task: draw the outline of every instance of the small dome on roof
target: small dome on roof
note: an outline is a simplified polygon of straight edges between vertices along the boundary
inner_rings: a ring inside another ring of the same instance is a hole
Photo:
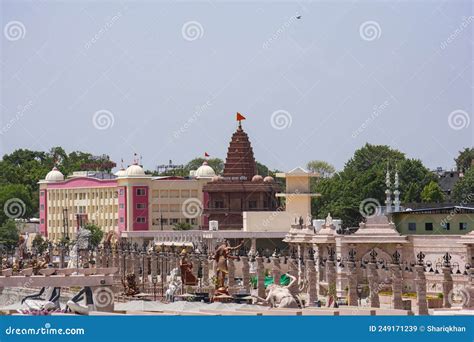
[[[267,183],[272,183],[274,182],[274,178],[270,176],[267,176],[262,180]]]
[[[54,166],[52,170],[46,175],[45,180],[50,182],[63,181],[64,179],[64,175],[58,170],[56,166]]]
[[[123,168],[122,168],[116,172],[115,175],[117,177],[126,177],[126,170]]]
[[[255,175],[253,176],[251,181],[254,182],[261,182],[263,181],[263,177],[260,175]]]
[[[212,167],[209,166],[207,162],[208,161],[204,161],[202,165],[196,170],[195,175],[196,178],[212,178],[217,175],[215,173],[215,172]]]
[[[127,168],[125,172],[125,176],[130,177],[141,177],[146,176],[144,171],[142,167],[137,164],[132,164]]]

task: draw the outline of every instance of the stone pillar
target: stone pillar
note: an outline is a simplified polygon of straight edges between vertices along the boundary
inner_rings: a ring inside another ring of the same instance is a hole
[[[144,264],[143,275],[146,283],[148,280],[148,276],[150,269],[149,271],[150,265],[149,263],[150,259],[150,255],[148,253],[144,253]]]
[[[151,268],[150,272],[152,277],[157,276],[158,272],[158,259],[157,254],[156,252],[152,252],[151,259]]]
[[[298,271],[297,260],[293,258],[289,258],[288,261],[288,263],[289,273],[295,277],[298,277]]]
[[[272,258],[272,275],[274,280],[274,284],[279,285],[280,285],[281,271],[280,259],[279,256],[275,255],[273,255]]]
[[[126,272],[125,276],[130,273],[133,273],[133,270],[134,256],[133,252],[129,252],[127,253],[126,254]]]
[[[133,265],[132,263],[133,271],[132,271],[136,276],[138,281],[140,267],[141,267],[140,263],[140,259],[141,259],[139,255],[138,256],[136,252],[133,252]]]
[[[357,271],[356,267],[355,262],[351,261],[348,261],[346,265],[347,265],[348,273],[348,305],[351,306],[358,306],[357,282]]]
[[[467,269],[468,275],[468,282],[466,286],[463,290],[465,298],[463,304],[463,309],[467,309],[471,310],[474,309],[474,268],[471,267],[468,271]]]
[[[402,274],[399,264],[391,264],[390,266],[392,281],[392,305],[393,309],[403,309],[402,292],[402,281],[403,283]]]
[[[377,270],[376,263],[372,262],[369,262],[367,266],[368,274],[368,280],[370,292],[370,306],[373,307],[378,308],[380,307],[379,294],[379,282]]]
[[[317,285],[317,276],[315,267],[315,263],[314,259],[310,258],[307,261],[308,283],[308,304],[309,306],[313,306],[316,301],[318,300]]]
[[[232,295],[234,293],[235,289],[235,264],[233,259],[229,258],[228,261],[228,284],[228,290],[230,295]]]
[[[202,281],[201,286],[204,287],[208,287],[209,285],[209,264],[206,256],[202,257],[201,256],[202,274]]]
[[[426,297],[426,279],[424,271],[424,265],[415,265],[415,284],[417,295],[418,315],[428,315],[428,309]]]
[[[265,298],[265,288],[264,284],[265,276],[265,272],[264,268],[263,259],[260,255],[256,257],[257,269],[257,295],[260,297]]]
[[[249,259],[247,256],[243,256],[241,257],[242,265],[242,272],[243,282],[243,286],[246,292],[246,293],[250,293],[250,282],[249,263]]]
[[[443,279],[442,283],[443,297],[443,307],[447,308],[451,308],[450,297],[452,293],[453,287],[453,279],[451,273],[451,268],[449,267],[444,266],[442,267]]]
[[[195,254],[194,253],[191,257],[192,269],[192,273],[196,278],[196,279],[198,278],[199,260],[199,255]]]
[[[123,277],[125,272],[124,272],[126,265],[125,266],[125,261],[123,255],[124,257],[124,253],[125,252],[121,251],[117,254],[118,256],[118,260],[119,274]]]
[[[298,244],[297,248],[298,254],[298,278],[300,281],[300,282],[304,281],[305,276],[304,271],[304,258],[305,248],[303,244]]]
[[[337,298],[335,297],[337,296],[336,289],[336,277],[335,262],[332,260],[327,260],[326,263],[326,273],[328,288],[328,298],[327,305],[330,306],[334,305],[334,303],[329,303],[329,298],[333,297],[334,302],[335,302]]]

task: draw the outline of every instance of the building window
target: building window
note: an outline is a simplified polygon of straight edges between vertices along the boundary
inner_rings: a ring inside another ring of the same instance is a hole
[[[136,220],[137,223],[146,223],[146,219],[147,218],[143,217],[139,216],[141,217],[137,217]]]
[[[256,209],[257,207],[257,201],[249,201],[248,204],[248,208],[251,209]]]
[[[120,203],[119,206],[120,209],[124,209],[124,203]]]
[[[179,219],[175,218],[171,218],[170,220],[170,224],[172,225],[177,224],[179,223]]]
[[[41,224],[44,224],[46,222],[44,221],[46,220],[42,219],[40,220]]]
[[[214,206],[214,208],[224,208],[224,202],[222,201],[215,201]]]
[[[441,223],[441,226],[444,228],[442,229],[449,230],[450,230],[450,223],[448,222],[443,222],[445,223]]]
[[[416,223],[412,222],[411,222],[409,223],[408,224],[408,230],[411,231],[416,231]]]
[[[146,189],[144,188],[137,188],[136,191],[136,195],[139,196],[145,196],[146,194]]]
[[[44,204],[41,204],[40,206],[40,210],[43,211],[44,211]]]
[[[124,195],[124,189],[119,189],[119,195],[122,196]]]
[[[137,203],[136,205],[136,209],[146,209],[146,203]]]
[[[468,226],[469,225],[465,222],[460,222],[459,225],[459,230],[467,230]]]
[[[41,191],[40,194],[41,197],[45,196],[44,195],[44,191]]]
[[[162,218],[164,219],[160,219],[162,220],[162,224],[164,225],[168,225],[168,219],[166,218]]]
[[[425,225],[425,230],[428,231],[433,231],[433,223],[429,222],[426,222]]]
[[[194,225],[196,225],[196,219],[194,218],[191,219],[191,224]]]
[[[120,217],[120,223],[124,223],[124,217]]]

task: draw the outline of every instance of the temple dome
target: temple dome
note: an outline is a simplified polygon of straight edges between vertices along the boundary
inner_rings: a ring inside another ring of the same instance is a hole
[[[115,175],[117,177],[126,177],[126,170],[123,168],[122,168],[116,172]]]
[[[263,177],[260,175],[254,175],[252,178],[252,182],[261,182],[263,181]]]
[[[272,183],[274,182],[274,178],[270,176],[267,176],[262,180],[266,183]]]
[[[54,182],[59,181],[63,181],[64,179],[64,175],[58,170],[56,166],[54,166],[52,170],[49,172],[48,173],[45,178],[46,181]]]
[[[212,167],[209,166],[207,162],[208,161],[204,161],[202,165],[196,170],[195,175],[196,178],[212,178],[217,175],[215,173],[215,172]]]
[[[125,176],[130,177],[141,177],[146,176],[144,171],[142,167],[136,164],[132,164],[127,168],[125,172]]]

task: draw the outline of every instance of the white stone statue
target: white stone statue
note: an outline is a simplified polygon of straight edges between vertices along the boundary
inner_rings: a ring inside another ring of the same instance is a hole
[[[272,307],[281,308],[299,308],[298,302],[291,292],[291,287],[298,287],[297,280],[294,276],[287,274],[290,278],[290,283],[286,286],[272,284],[266,287],[266,292],[267,298],[262,298],[252,294],[252,296],[268,304]]]
[[[167,301],[172,302],[174,301],[175,294],[177,290],[181,287],[181,281],[179,276],[178,278],[178,268],[174,268],[170,273],[170,278],[168,281],[168,287],[165,293],[166,299]]]
[[[333,220],[329,212],[326,218],[325,225],[327,227],[328,227],[332,225],[333,225]]]
[[[306,223],[307,227],[311,227],[312,225],[312,218],[310,214],[308,212],[306,219]]]
[[[67,267],[68,268],[78,268],[78,255],[80,250],[83,250],[88,249],[90,236],[91,236],[91,232],[88,230],[83,228],[79,228],[76,239],[76,241],[72,249],[71,249],[69,257],[70,257]]]

